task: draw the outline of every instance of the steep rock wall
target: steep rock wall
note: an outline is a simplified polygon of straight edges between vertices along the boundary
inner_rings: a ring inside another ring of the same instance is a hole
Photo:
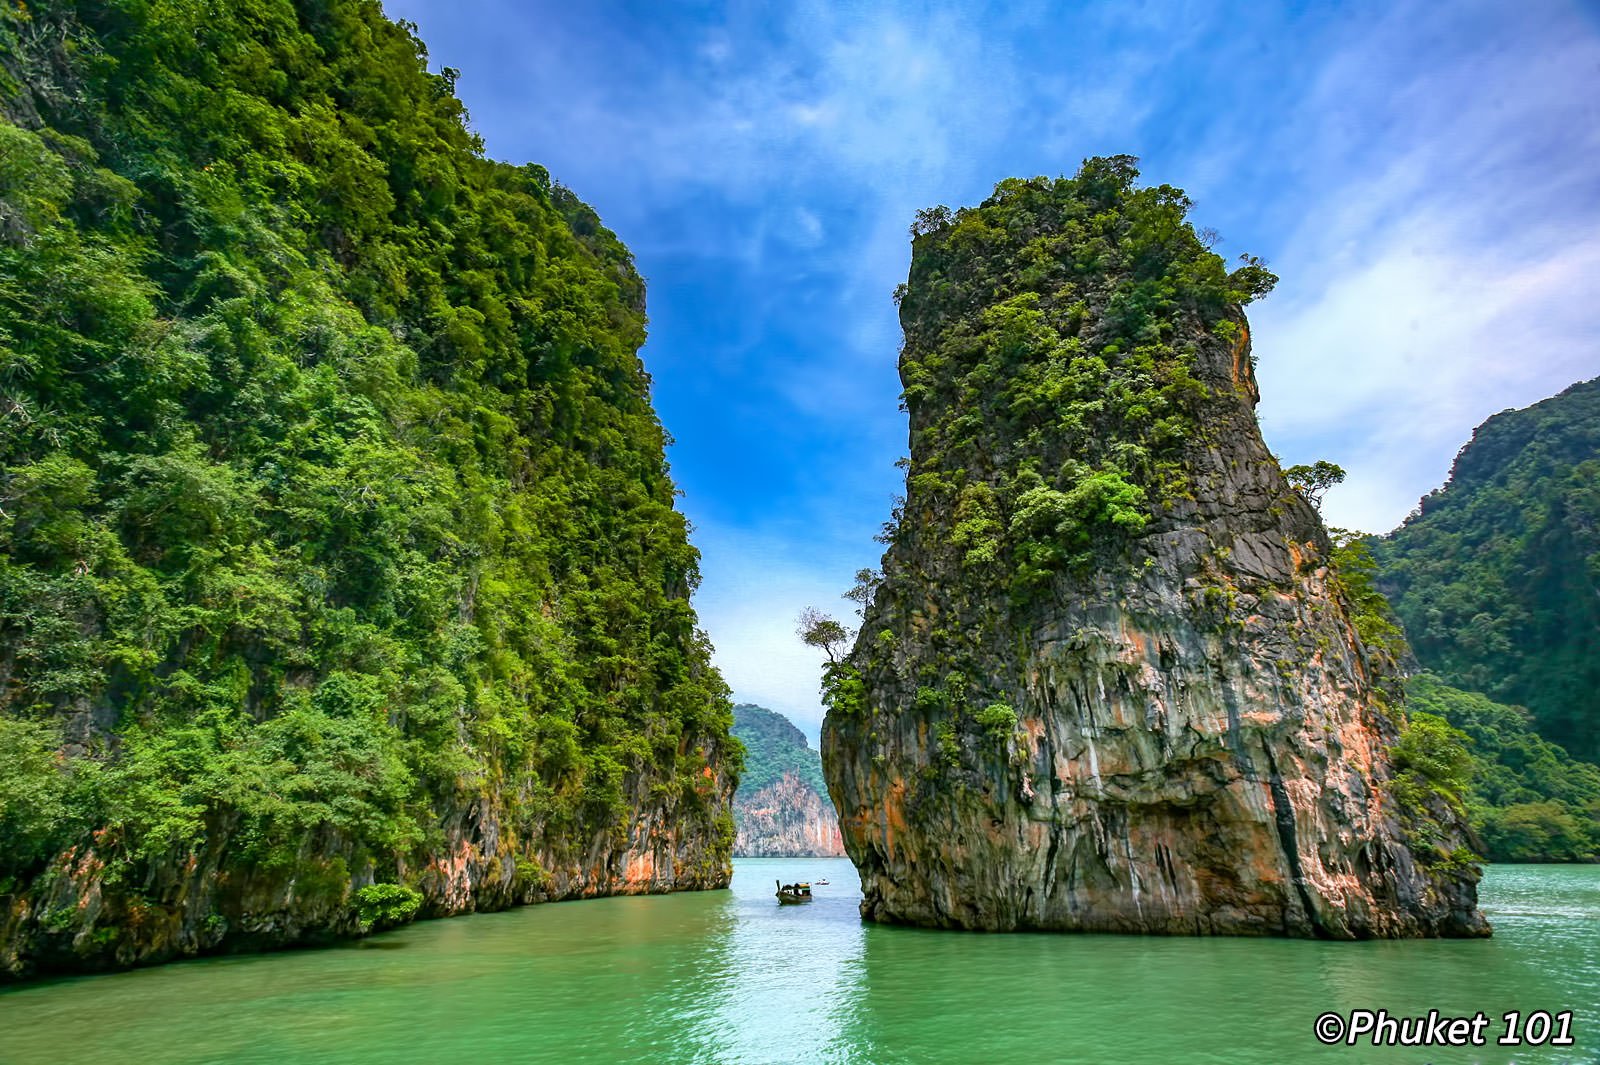
[[[830,802],[811,785],[792,772],[785,772],[777,782],[746,797],[742,792],[735,795],[734,811],[736,828],[734,855],[740,857],[841,857],[845,853],[836,814]]]
[[[734,795],[735,854],[741,856],[843,856],[843,849],[836,815],[826,798],[819,753],[810,747],[804,733],[782,714],[753,704],[737,704],[734,708],[733,734],[745,748],[744,768],[738,792]]]
[[[273,868],[243,857],[237,816],[213,814],[204,845],[130,869],[90,843],[63,853],[29,893],[8,898],[0,920],[0,977],[122,968],[211,953],[315,944],[360,934],[365,930],[351,901],[355,891],[374,881],[375,866],[359,844],[336,832],[319,831],[304,840],[293,862]],[[689,802],[665,800],[650,786],[661,778],[637,775],[626,789],[632,814],[622,824],[576,840],[551,833],[530,844],[520,844],[505,825],[505,812],[488,796],[441,809],[442,836],[412,867],[400,860],[397,877],[423,895],[418,917],[432,918],[501,910],[518,905],[605,896],[726,888],[731,874],[728,825],[718,817],[734,782],[712,771]]]
[[[1286,482],[1257,429],[1249,334],[1239,306],[1275,281],[1254,262],[1229,275],[1191,233],[1177,189],[1134,189],[1131,159],[1091,160],[1075,179],[1004,182],[980,209],[920,217],[909,283],[901,293],[902,376],[912,426],[907,494],[854,649],[829,675],[822,759],[850,856],[861,872],[867,919],[960,928],[1355,937],[1486,934],[1463,830],[1443,795],[1403,805],[1387,789],[1402,710],[1390,660],[1358,635],[1318,515]]]

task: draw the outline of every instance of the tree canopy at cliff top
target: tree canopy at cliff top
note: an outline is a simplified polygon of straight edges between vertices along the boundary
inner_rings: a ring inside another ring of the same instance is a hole
[[[792,773],[826,799],[827,791],[822,775],[819,753],[808,746],[805,735],[783,715],[752,704],[739,704],[734,707],[733,734],[745,747],[744,771],[739,786],[740,797],[749,797],[778,782],[786,772]]]

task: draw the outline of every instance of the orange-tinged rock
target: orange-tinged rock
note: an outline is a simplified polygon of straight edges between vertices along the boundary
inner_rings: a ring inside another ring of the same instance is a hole
[[[1160,193],[1117,184],[1115,164],[1083,178],[1007,183],[974,215],[993,219],[993,239],[967,239],[978,227],[936,227],[918,236],[900,312],[906,335],[900,358],[911,431],[906,501],[849,661],[866,687],[864,705],[830,711],[823,728],[824,765],[869,919],[962,928],[1360,937],[1486,934],[1460,820],[1443,802],[1405,811],[1389,796],[1402,695],[1387,651],[1364,644],[1330,561],[1333,548],[1314,508],[1288,484],[1259,434],[1249,328],[1241,310],[1200,291],[1151,310],[1135,272],[1182,247],[1181,211],[1172,242],[1136,255],[1106,255],[1087,225],[1116,228],[1120,209],[1143,219]],[[1128,222],[1109,246],[1136,246],[1144,223]]]

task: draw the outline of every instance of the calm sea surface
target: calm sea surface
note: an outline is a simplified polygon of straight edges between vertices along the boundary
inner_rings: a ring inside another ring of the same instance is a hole
[[[0,991],[0,1061],[6,1064],[301,1063],[699,1062],[1212,1063],[1409,1063],[1600,1062],[1600,866],[1489,868],[1481,896],[1497,932],[1490,941],[1368,943],[944,933],[866,926],[857,919],[858,881],[847,860],[738,860],[731,891],[565,903],[414,925],[349,947],[201,960],[127,973],[56,981]],[[1507,1010],[1574,1010],[1575,1048],[1430,1050],[1323,1047],[1311,1031],[1320,1013],[1363,1008],[1405,1014],[1486,1012],[1496,1019]],[[830,879],[810,905],[779,908],[772,895],[775,879]]]

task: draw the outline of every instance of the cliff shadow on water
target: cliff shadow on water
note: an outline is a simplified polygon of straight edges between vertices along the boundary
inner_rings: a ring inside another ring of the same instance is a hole
[[[956,928],[1337,937],[1482,936],[1490,930],[1476,907],[1477,868],[1456,796],[1421,763],[1391,756],[1406,721],[1395,651],[1369,591],[1336,566],[1334,546],[1310,502],[1289,484],[1260,436],[1246,305],[1277,280],[1252,258],[1230,272],[1185,220],[1190,201],[1171,186],[1137,188],[1134,159],[1089,159],[1074,178],[1003,181],[979,208],[919,214],[908,282],[897,294],[905,339],[899,363],[911,434],[906,494],[851,653],[827,671],[824,765],[849,854],[860,870],[867,919]]]

